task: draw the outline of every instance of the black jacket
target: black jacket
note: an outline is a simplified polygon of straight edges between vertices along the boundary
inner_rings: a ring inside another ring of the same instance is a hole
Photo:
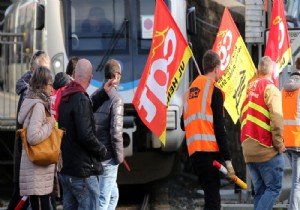
[[[124,108],[123,101],[121,97],[117,91],[116,88],[112,88],[109,94],[110,99],[104,102],[102,106],[100,106],[94,114],[96,123],[96,135],[99,140],[106,146],[107,150],[106,155],[104,159],[107,160],[113,158],[116,164],[122,163],[124,158],[123,145],[123,136],[122,138],[123,130],[123,116]],[[101,90],[100,88],[90,97],[94,98],[94,95],[98,95]]]
[[[61,147],[63,162],[63,166],[61,173],[68,175],[79,177],[87,177],[93,175],[99,175],[102,171],[102,166],[100,161],[102,161],[106,153],[106,147],[95,137],[95,124],[93,116],[93,107],[89,97],[80,84],[73,81],[67,85],[66,89],[62,91],[62,95],[59,110],[59,120],[58,118],[59,127],[65,129],[66,133],[63,138]],[[108,97],[104,90],[97,95],[97,99],[99,105],[109,98]]]

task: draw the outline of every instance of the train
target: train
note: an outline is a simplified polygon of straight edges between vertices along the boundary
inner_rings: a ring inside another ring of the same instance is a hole
[[[51,61],[51,69],[54,74],[65,71],[68,61],[73,55],[90,60],[93,66],[93,78],[87,90],[88,94],[92,93],[98,88],[102,86],[104,77],[103,66],[108,59],[113,58],[121,62],[122,70],[122,79],[119,87],[119,91],[124,101],[124,126],[123,131],[125,158],[129,168],[123,164],[119,167],[118,184],[140,184],[147,183],[167,177],[172,173],[178,159],[178,154],[186,134],[180,129],[180,119],[182,111],[182,97],[192,79],[191,72],[191,65],[187,65],[184,75],[177,89],[170,102],[167,112],[167,124],[166,145],[162,144],[159,140],[142,122],[132,104],[133,97],[146,63],[151,45],[154,19],[155,0],[58,0],[19,0],[12,3],[5,12],[3,30],[0,34],[0,107],[0,143],[6,146],[0,150],[5,150],[6,157],[1,157],[0,165],[12,163],[12,150],[16,119],[16,112],[18,97],[15,92],[16,81],[29,69],[29,61],[35,50],[44,50],[49,54]],[[164,0],[186,40],[195,30],[195,7],[188,7],[187,0]]]

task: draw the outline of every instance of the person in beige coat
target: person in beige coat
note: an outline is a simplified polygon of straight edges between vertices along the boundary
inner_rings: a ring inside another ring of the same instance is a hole
[[[38,67],[34,72],[29,84],[29,90],[26,97],[23,102],[18,116],[18,123],[23,124],[23,128],[27,128],[27,140],[30,145],[34,145],[38,144],[48,137],[49,137],[55,124],[55,120],[52,115],[50,118],[46,116],[46,109],[50,114],[50,96],[53,90],[52,84],[53,82],[53,78],[50,70],[45,67]],[[33,210],[52,210],[50,199],[50,194],[58,197],[58,193],[53,193],[57,186],[54,186],[56,174],[56,164],[52,164],[47,166],[40,166],[31,162],[28,157],[23,145],[22,146],[22,151],[20,169],[20,175],[19,179],[20,185],[20,196],[29,196],[31,208]]]

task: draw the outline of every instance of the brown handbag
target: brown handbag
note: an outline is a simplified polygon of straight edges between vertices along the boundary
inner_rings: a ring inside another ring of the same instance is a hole
[[[30,145],[27,140],[27,130],[26,128],[20,129],[17,130],[17,137],[20,135],[23,144],[29,159],[31,161],[35,164],[44,166],[56,163],[58,163],[59,158],[60,154],[60,148],[63,135],[65,131],[61,129],[54,127],[50,136],[37,145]],[[47,117],[49,115],[51,115],[46,111]]]

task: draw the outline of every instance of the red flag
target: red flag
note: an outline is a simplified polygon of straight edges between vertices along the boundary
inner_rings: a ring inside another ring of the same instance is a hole
[[[192,54],[192,53],[186,41],[177,25],[171,15],[163,0],[157,0],[155,11],[153,37],[152,44],[146,65],[138,86],[132,103],[133,103],[141,119],[148,128],[165,144],[166,136],[166,120],[167,108],[171,98],[178,86],[185,69],[187,63]]]
[[[255,74],[256,70],[245,44],[230,14],[227,8],[225,8],[224,12],[217,36],[213,46],[212,50],[219,54],[221,60],[220,73],[221,76],[218,82],[219,85],[224,92],[226,97],[225,98],[224,106],[235,123],[237,122],[240,116],[240,111],[242,104],[245,99],[246,95],[246,87],[248,82]]]
[[[282,0],[273,0],[272,15],[271,14],[270,29],[268,39],[264,56],[269,56],[273,60],[274,64],[274,69],[272,78],[275,84],[278,85],[278,75],[282,70],[288,63],[291,58],[291,51],[289,38],[284,10],[284,6]]]

